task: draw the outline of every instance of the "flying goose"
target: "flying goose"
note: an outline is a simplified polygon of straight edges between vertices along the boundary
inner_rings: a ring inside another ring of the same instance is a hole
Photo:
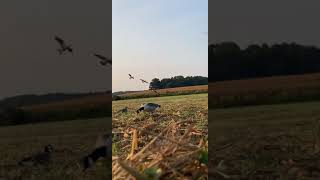
[[[151,90],[154,92],[158,95],[160,95],[160,93],[159,93],[155,90]]]
[[[146,80],[140,79],[142,82],[143,83],[147,83],[148,85],[148,82]]]
[[[153,112],[157,109],[161,107],[160,105],[153,103],[147,103],[143,105],[135,112],[140,113],[141,111],[152,112]]]
[[[107,64],[113,65],[112,64],[112,60],[102,55],[94,53],[93,55],[100,59],[100,61],[101,59],[100,64],[104,66]]]
[[[112,155],[112,136],[108,134],[104,134],[104,135],[99,136],[96,143],[95,148],[91,153],[83,158],[83,171],[85,171],[89,168],[93,166],[95,162],[101,158],[111,157]]]
[[[127,74],[129,75],[129,79],[134,79],[134,78],[131,74]]]
[[[71,46],[72,45],[67,45],[63,39],[57,36],[55,36],[54,39],[59,43],[60,47],[60,48],[56,50],[58,51],[60,55],[64,52],[67,51],[71,52],[73,55],[73,50]]]
[[[44,151],[42,152],[37,153],[29,157],[27,157],[21,160],[18,164],[21,166],[32,165],[32,166],[42,164],[47,164],[50,160],[51,154],[53,151],[53,146],[49,144],[44,147]]]

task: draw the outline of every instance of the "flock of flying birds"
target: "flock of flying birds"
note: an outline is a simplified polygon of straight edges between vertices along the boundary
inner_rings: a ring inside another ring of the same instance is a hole
[[[64,52],[71,52],[69,53],[73,54],[73,49],[71,45],[72,44],[67,44],[61,37],[55,36],[54,39],[59,43],[60,47],[58,50],[57,48],[57,50],[61,56]],[[100,59],[100,64],[104,66],[106,66],[108,64],[112,65],[112,61],[111,58],[106,57],[102,55],[95,53],[93,53],[93,57],[94,56]]]
[[[147,80],[141,79],[139,80],[143,83],[149,84],[149,82],[145,81]],[[128,74],[129,76],[130,81],[131,79],[135,79],[133,78],[135,77],[130,74]],[[158,95],[160,94],[155,90],[153,89],[152,91],[154,92]]]
[[[56,50],[59,52],[60,56],[61,55],[66,52],[71,52],[69,53],[73,54],[73,49],[71,45],[72,44],[67,44],[61,37],[55,36],[54,39],[59,43],[60,47],[60,48]],[[111,58],[108,58],[100,54],[94,53],[93,52],[93,56],[98,57],[96,58],[100,59],[100,64],[104,66],[106,66],[108,64],[112,65],[112,61]],[[141,79],[139,80],[143,83],[149,84],[149,82],[143,79]],[[134,75],[133,77],[131,74],[127,74],[129,75],[129,80],[134,79]],[[159,93],[155,90],[151,90],[154,92],[159,95]]]

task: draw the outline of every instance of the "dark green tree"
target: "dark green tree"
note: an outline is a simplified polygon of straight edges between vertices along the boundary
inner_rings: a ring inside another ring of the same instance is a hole
[[[155,79],[152,79],[151,83],[150,81],[149,89],[154,89],[152,90],[159,89],[161,88],[161,83],[159,79],[157,78],[153,78]]]

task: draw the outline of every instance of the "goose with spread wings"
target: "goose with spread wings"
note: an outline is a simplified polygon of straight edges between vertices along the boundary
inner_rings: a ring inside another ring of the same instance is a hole
[[[154,92],[158,95],[160,95],[160,93],[159,93],[155,90],[151,90]]]
[[[111,59],[99,54],[95,53],[93,55],[101,60],[100,63],[100,64],[104,66],[108,64],[112,65],[112,60]]]
[[[131,74],[127,74],[129,75],[129,79],[134,79],[134,78]]]
[[[72,49],[71,45],[67,45],[63,39],[57,36],[55,36],[54,39],[59,43],[60,47],[60,48],[56,50],[58,51],[60,55],[66,51],[68,51],[73,54],[73,47]]]
[[[146,80],[140,79],[142,82],[143,83],[147,83],[148,85],[148,82]]]

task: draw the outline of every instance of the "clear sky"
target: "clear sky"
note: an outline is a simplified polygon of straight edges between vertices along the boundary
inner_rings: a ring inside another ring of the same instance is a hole
[[[162,0],[158,1],[142,0],[114,0],[112,3],[112,56],[113,60],[112,71],[112,88],[113,92],[127,90],[141,90],[148,89],[148,85],[141,83],[140,78],[150,81],[156,77],[160,79],[178,75],[189,76],[194,76],[199,75],[204,76],[208,76],[208,37],[206,33],[208,30],[208,0]],[[129,80],[128,73],[132,74],[136,80]]]

